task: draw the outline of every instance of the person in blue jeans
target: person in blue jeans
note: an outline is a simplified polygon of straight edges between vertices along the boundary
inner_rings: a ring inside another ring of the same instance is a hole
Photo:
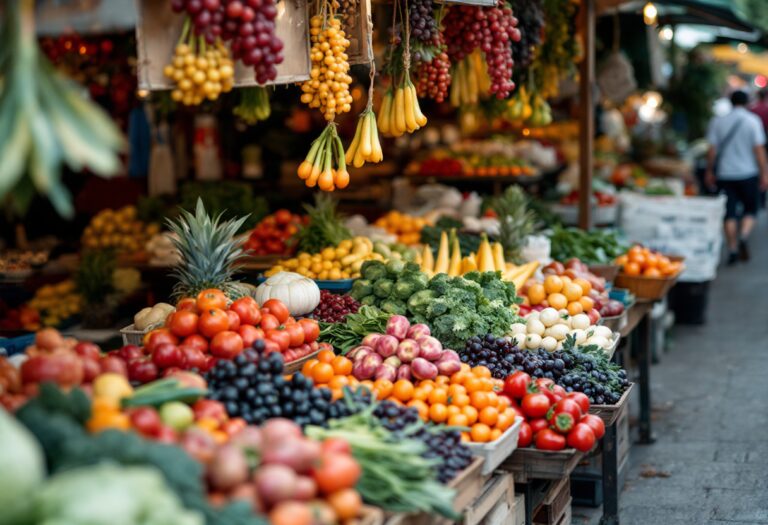
[[[709,125],[707,140],[710,146],[707,159],[706,183],[710,186],[716,186],[727,198],[725,222],[724,226],[728,250],[728,264],[749,260],[748,238],[754,226],[755,218],[759,207],[760,191],[768,188],[768,162],[765,148],[766,138],[762,123],[759,117],[747,109],[748,97],[744,91],[734,91],[730,97],[733,108],[727,115],[713,118]]]

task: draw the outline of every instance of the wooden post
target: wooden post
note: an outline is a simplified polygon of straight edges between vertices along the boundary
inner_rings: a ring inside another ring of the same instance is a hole
[[[593,158],[595,128],[594,119],[595,52],[595,29],[596,17],[595,0],[582,0],[579,18],[580,31],[583,39],[584,53],[580,68],[580,133],[579,166],[580,164],[579,183],[580,188],[579,197],[579,228],[588,229],[592,227],[591,207],[590,203],[592,176],[594,167]]]

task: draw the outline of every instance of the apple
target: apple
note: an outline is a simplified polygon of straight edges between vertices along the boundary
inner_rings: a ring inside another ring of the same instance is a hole
[[[159,374],[157,366],[147,358],[140,359],[134,359],[128,363],[128,376],[130,380],[139,382],[140,383],[146,383],[156,380]]]
[[[144,355],[142,348],[135,345],[126,345],[119,349],[117,354],[127,362],[143,357]]]
[[[81,360],[83,369],[83,382],[89,383],[102,373],[102,370],[98,358],[88,357],[81,356]]]
[[[162,422],[159,415],[155,409],[151,407],[140,407],[131,411],[129,415],[132,427],[144,436],[151,437],[158,436],[162,427]]]
[[[182,367],[187,370],[196,369],[201,371],[206,369],[206,365],[207,361],[206,356],[200,349],[184,345],[179,348],[182,354]]]
[[[93,343],[89,342],[80,342],[75,345],[74,350],[78,355],[85,357],[89,357],[93,359],[98,359],[101,355],[101,350],[99,346]]]
[[[177,434],[175,430],[169,426],[163,424],[156,436],[157,441],[168,444],[175,444],[177,441]]]
[[[186,404],[176,401],[171,401],[163,404],[160,408],[160,417],[163,423],[168,426],[177,431],[182,431],[191,425],[194,421],[194,414],[191,408]]]
[[[128,372],[126,362],[123,358],[119,357],[116,352],[100,358],[99,363],[101,369],[101,373],[106,373],[110,372],[117,373],[126,377],[128,376]]]
[[[191,456],[205,465],[211,461],[217,448],[216,444],[212,436],[207,432],[199,428],[191,427],[184,432],[179,441],[179,445]]]
[[[51,381],[61,386],[76,386],[82,383],[84,374],[83,365],[80,357],[72,351],[66,350],[59,350],[49,354],[43,354],[31,357],[22,363],[21,368],[22,383],[38,383],[46,381]]]
[[[196,422],[197,421],[204,418],[212,419],[221,424],[228,420],[229,418],[224,405],[218,401],[206,399],[199,399],[192,407]]]
[[[205,380],[201,375],[185,370],[176,369],[171,373],[166,375],[166,377],[172,377],[178,380],[182,386],[192,388],[198,388],[203,390],[207,389],[207,384]]]
[[[178,346],[172,344],[164,343],[156,346],[152,352],[151,360],[159,369],[163,369],[173,367],[180,367],[183,363],[183,355]]]

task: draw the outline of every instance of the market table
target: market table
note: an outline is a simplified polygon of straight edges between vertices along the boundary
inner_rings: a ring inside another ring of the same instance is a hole
[[[652,444],[651,431],[650,385],[649,376],[652,352],[650,345],[651,338],[650,333],[651,326],[650,313],[653,307],[653,302],[639,299],[630,309],[627,316],[627,324],[619,331],[623,339],[631,336],[630,345],[636,349],[639,369],[640,409],[640,444]],[[618,485],[618,468],[617,425],[615,420],[612,424],[606,425],[606,429],[602,444],[602,477],[603,499],[603,515],[600,521],[601,525],[618,525],[619,521],[618,504],[620,489]]]

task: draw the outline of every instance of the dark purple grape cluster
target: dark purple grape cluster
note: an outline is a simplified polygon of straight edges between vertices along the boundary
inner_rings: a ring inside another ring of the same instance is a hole
[[[439,49],[442,44],[442,40],[438,25],[434,13],[434,9],[432,0],[411,0],[409,6],[409,18],[410,34],[412,38],[424,45]]]
[[[276,65],[283,62],[283,43],[275,34],[275,19],[277,15],[275,0],[172,0],[172,7],[175,12],[189,14],[195,33],[205,37],[206,41],[212,44],[219,38],[229,43],[233,58],[238,59],[248,66],[253,67],[256,81],[262,85],[277,77]]]
[[[452,62],[456,63],[478,48],[484,53],[491,82],[490,92],[500,99],[508,98],[515,86],[512,77],[514,63],[511,44],[520,40],[521,36],[516,26],[518,22],[510,8],[504,6],[504,0],[499,0],[496,7],[487,7],[464,5],[452,6],[443,21],[445,40],[447,44],[447,53]]]
[[[511,6],[519,21],[518,26],[521,35],[521,39],[517,42],[513,42],[512,46],[513,58],[517,67],[522,68],[527,68],[533,60],[535,47],[538,46],[541,41],[544,24],[544,14],[542,6],[542,0],[511,0]]]
[[[433,57],[431,61],[426,62],[424,61],[418,62],[416,74],[416,84],[417,94],[421,97],[428,97],[433,99],[438,102],[442,102],[446,99],[451,80],[450,69],[450,61],[446,52],[441,52]]]

